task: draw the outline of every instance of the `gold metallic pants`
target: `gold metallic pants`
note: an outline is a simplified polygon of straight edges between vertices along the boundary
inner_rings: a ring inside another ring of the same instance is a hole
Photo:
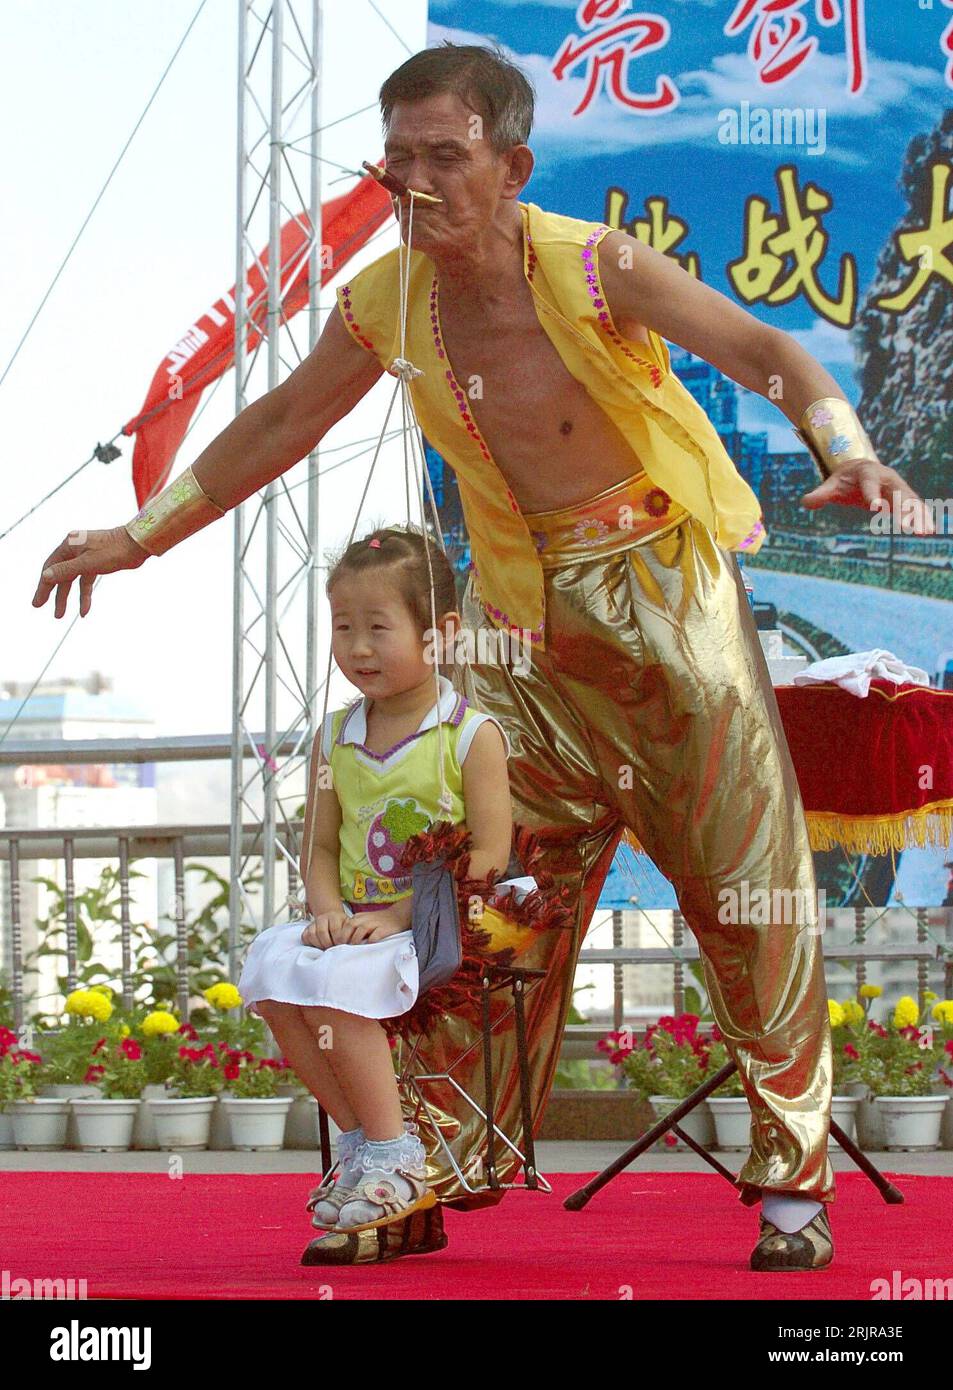
[[[547,975],[527,1001],[534,1130],[538,1130],[555,1072],[572,991],[576,958],[620,837],[627,826],[676,890],[681,910],[698,940],[712,1013],[740,1072],[752,1113],[751,1152],[739,1175],[742,1203],[754,1204],[764,1187],[833,1201],[835,1178],[827,1155],[832,1057],[812,863],[801,800],[775,697],[737,565],[700,522],[674,509],[647,535],[585,525],[600,496],[576,507],[526,518],[540,543],[546,583],[546,651],[534,651],[528,674],[501,663],[474,664],[472,684],[458,669],[457,685],[504,724],[511,741],[510,777],[514,819],[534,829],[547,850],[547,867],[579,895],[575,930],[543,936],[519,963],[547,968]],[[483,1092],[478,1019],[448,1017],[420,1044],[414,1070],[450,1073],[480,1104]],[[464,1172],[477,1163],[485,1138],[479,1118],[446,1083],[428,1083],[428,1098]],[[514,1030],[500,1003],[493,1059],[500,1127],[518,1143],[521,1137]],[[467,1197],[435,1145],[427,1119],[417,1114],[439,1199],[465,1209],[495,1202],[499,1195]],[[490,627],[469,584],[462,608],[465,628]],[[516,1165],[503,1161],[500,1176],[513,1181]],[[744,911],[759,900],[774,911]]]

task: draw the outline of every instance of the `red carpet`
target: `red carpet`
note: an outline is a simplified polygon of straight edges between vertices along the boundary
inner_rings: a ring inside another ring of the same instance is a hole
[[[5,1172],[0,1217],[0,1266],[13,1278],[86,1278],[89,1298],[318,1298],[371,1299],[755,1299],[869,1299],[874,1278],[953,1278],[953,1178],[895,1175],[906,1204],[888,1207],[861,1173],[840,1174],[832,1221],[837,1253],[832,1267],[814,1274],[754,1274],[746,1264],[756,1238],[758,1208],[744,1208],[718,1175],[627,1173],[616,1178],[581,1212],[564,1211],[560,1201],[585,1180],[585,1175],[550,1175],[554,1195],[511,1193],[492,1211],[446,1214],[450,1247],[436,1255],[402,1259],[380,1267],[302,1268],[297,1261],[313,1233],[303,1205],[312,1184],[307,1175],[191,1175],[175,1181],[161,1174]]]

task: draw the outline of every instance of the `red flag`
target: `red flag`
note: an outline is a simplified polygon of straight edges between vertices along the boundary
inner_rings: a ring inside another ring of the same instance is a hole
[[[175,457],[203,391],[233,365],[235,286],[197,318],[157,368],[141,411],[122,428],[123,435],[137,434],[133,457],[133,480],[139,507],[161,491],[169,477]],[[331,280],[392,213],[391,197],[374,178],[362,178],[352,191],[322,206],[322,244],[331,249],[331,266],[320,266],[321,285]],[[286,223],[281,232],[281,301],[285,321],[308,305],[308,244],[311,220],[304,213]],[[250,323],[247,338],[250,353],[266,334],[268,253],[265,249],[248,273],[246,296]]]

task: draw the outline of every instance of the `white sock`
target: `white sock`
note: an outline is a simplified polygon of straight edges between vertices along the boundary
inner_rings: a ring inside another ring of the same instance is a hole
[[[784,1192],[775,1192],[762,1188],[762,1210],[765,1218],[779,1230],[785,1233],[793,1233],[799,1231],[822,1210],[823,1204],[806,1196]]]

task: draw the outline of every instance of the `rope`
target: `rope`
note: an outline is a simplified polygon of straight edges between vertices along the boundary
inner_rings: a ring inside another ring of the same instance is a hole
[[[410,390],[410,381],[424,374],[406,355],[406,337],[413,228],[414,190],[411,190],[406,243],[402,236],[398,243],[400,353],[391,363],[390,371],[398,377],[345,548],[353,541],[398,391],[401,395],[406,517],[408,525],[412,518],[410,488],[412,475],[417,499],[420,528],[424,536],[428,573],[431,620],[431,630],[434,636],[434,678],[437,732],[437,753],[440,788],[438,806],[441,817],[449,820],[452,815],[452,797],[446,777],[446,734],[440,708],[440,659],[438,648],[442,643],[442,635],[438,634],[435,587],[427,525],[425,493],[429,500],[437,543],[445,557],[446,549],[423,447],[421,430]],[[318,777],[322,767],[331,764],[324,747],[334,650],[330,642],[318,736]],[[305,878],[309,867],[317,798],[315,794],[310,800],[310,812],[303,830],[302,862]],[[464,650],[464,662],[470,671],[469,654]]]

